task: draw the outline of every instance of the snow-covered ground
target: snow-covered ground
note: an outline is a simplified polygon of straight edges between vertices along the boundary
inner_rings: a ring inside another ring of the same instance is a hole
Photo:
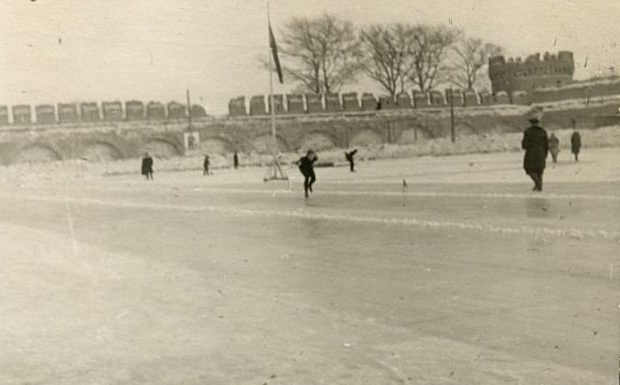
[[[205,178],[198,170],[174,172],[158,171],[152,183],[130,174],[104,176],[85,167],[77,175],[67,163],[26,176],[20,168],[3,168],[0,190],[0,255],[3,265],[0,282],[0,384],[562,384],[616,384],[617,378],[620,223],[620,148],[585,149],[578,164],[566,152],[546,170],[544,192],[535,194],[521,168],[521,153],[478,154],[359,162],[356,174],[344,167],[318,168],[314,195],[305,203],[297,170],[287,166],[292,182],[261,182],[265,168],[222,169]]]

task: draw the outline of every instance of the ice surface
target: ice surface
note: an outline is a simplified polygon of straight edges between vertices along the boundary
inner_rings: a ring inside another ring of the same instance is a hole
[[[545,192],[535,194],[522,170],[520,154],[495,154],[360,162],[357,174],[340,167],[318,170],[314,195],[305,203],[296,169],[289,168],[293,186],[280,182],[261,183],[264,169],[222,170],[206,178],[198,172],[157,173],[152,183],[135,176],[68,178],[60,169],[45,179],[8,177],[0,188],[0,255],[3,265],[0,282],[0,384],[14,384],[564,384],[613,384],[617,374],[620,205],[619,148],[585,151],[579,164],[565,158],[545,172]],[[403,194],[402,179],[409,187]]]

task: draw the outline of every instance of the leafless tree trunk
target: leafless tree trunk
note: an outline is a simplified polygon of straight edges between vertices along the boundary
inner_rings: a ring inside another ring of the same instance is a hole
[[[445,69],[447,52],[449,47],[455,43],[458,33],[457,31],[442,25],[433,26],[425,25],[416,25],[409,28],[410,39],[408,39],[411,58],[408,70],[408,78],[414,84],[423,92],[428,92],[438,80],[445,80],[439,76],[445,76]]]
[[[315,94],[337,92],[341,87],[354,81],[360,69],[359,60],[361,55],[360,44],[353,24],[349,21],[339,19],[332,15],[324,14],[316,18],[298,17],[293,18],[287,23],[282,31],[279,43],[285,77],[302,86],[306,90]]]
[[[481,39],[465,36],[461,36],[458,42],[454,45],[452,50],[453,54],[452,64],[450,68],[450,78],[452,83],[463,89],[472,90],[479,79],[479,75],[482,69],[487,63],[490,57],[498,55],[502,53],[502,48],[490,43],[484,43]]]
[[[362,70],[368,77],[377,82],[386,90],[393,99],[398,92],[406,92],[406,86],[409,83],[406,76],[407,62],[409,55],[409,45],[406,39],[411,36],[408,32],[408,26],[401,24],[394,24],[392,25],[378,25],[370,26],[362,30],[360,34],[360,39],[362,46],[363,58],[361,64]]]

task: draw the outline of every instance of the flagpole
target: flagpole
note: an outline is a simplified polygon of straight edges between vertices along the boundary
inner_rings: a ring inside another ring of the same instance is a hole
[[[270,88],[269,101],[271,120],[272,141],[273,141],[272,149],[273,161],[264,178],[265,182],[269,180],[288,180],[288,178],[281,168],[277,158],[278,152],[278,147],[276,134],[275,113],[275,106],[273,86],[273,67],[274,61],[278,72],[280,81],[282,81],[279,63],[277,56],[277,51],[274,38],[272,33],[270,21],[270,5],[268,0],[267,3],[267,11],[269,34],[269,76]]]
[[[274,161],[276,161],[277,153],[278,152],[276,136],[275,115],[274,102],[273,81],[272,56],[273,54],[271,44],[269,44],[269,61],[270,99],[271,125],[273,145],[273,151]],[[270,25],[270,4],[268,0],[267,4],[268,20],[268,25]]]

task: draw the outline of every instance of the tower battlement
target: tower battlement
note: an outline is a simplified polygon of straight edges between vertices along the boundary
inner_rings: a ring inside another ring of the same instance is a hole
[[[494,94],[501,91],[505,91],[511,94],[516,91],[524,91],[531,93],[534,89],[548,87],[565,85],[572,82],[575,68],[574,62],[573,53],[569,51],[559,51],[557,55],[547,52],[541,57],[540,52],[523,58],[519,57],[506,59],[504,56],[496,56],[489,59],[489,75],[492,85],[492,90]]]

